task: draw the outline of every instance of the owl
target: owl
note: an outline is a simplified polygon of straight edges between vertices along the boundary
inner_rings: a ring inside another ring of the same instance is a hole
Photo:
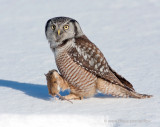
[[[67,99],[80,99],[84,97],[90,97],[94,95],[99,91],[104,94],[110,94],[117,97],[123,97],[144,98],[148,98],[152,96],[150,95],[136,93],[131,83],[124,78],[111,68],[105,58],[101,51],[98,49],[96,45],[89,40],[83,32],[78,22],[74,19],[67,17],[56,17],[48,20],[45,27],[45,31],[46,37],[50,45],[50,47],[54,54],[57,67],[60,73],[62,78],[66,81],[68,86],[70,89],[70,94],[64,97]]]

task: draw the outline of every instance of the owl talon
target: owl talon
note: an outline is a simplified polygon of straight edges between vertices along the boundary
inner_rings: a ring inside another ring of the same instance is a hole
[[[61,96],[60,94],[56,94],[58,95],[60,100],[64,100],[68,101],[73,104],[73,102],[68,99],[65,98],[65,96]]]

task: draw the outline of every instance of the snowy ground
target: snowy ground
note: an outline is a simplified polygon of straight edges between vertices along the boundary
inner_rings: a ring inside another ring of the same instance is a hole
[[[54,0],[50,1],[38,0],[33,1],[29,0],[14,1],[8,0],[0,0],[0,28],[1,32],[0,37],[0,127],[38,127],[51,126],[55,127],[60,126],[70,127],[74,126],[101,127],[126,127],[130,126],[139,127],[158,127],[160,124],[160,66],[160,0],[100,0],[102,1],[94,0],[77,1],[75,0]],[[137,92],[149,94],[154,94],[153,98],[144,100],[132,99],[114,98],[110,96],[103,96],[100,94],[93,98],[85,99],[81,101],[73,101],[74,104],[64,101],[55,100],[50,96],[48,94],[44,73],[56,67],[53,54],[49,48],[44,32],[45,23],[48,19],[57,16],[66,16],[74,18],[78,20],[84,32],[88,37],[92,41],[101,49],[112,68],[132,82]]]

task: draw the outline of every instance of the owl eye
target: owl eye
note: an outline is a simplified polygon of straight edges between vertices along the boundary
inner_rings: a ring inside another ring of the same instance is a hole
[[[56,26],[54,25],[52,25],[51,28],[53,30],[55,30]]]
[[[64,27],[65,30],[69,29],[69,27],[70,26],[66,25]]]

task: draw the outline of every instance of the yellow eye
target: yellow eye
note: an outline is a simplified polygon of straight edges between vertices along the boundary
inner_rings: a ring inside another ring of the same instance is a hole
[[[64,27],[65,30],[69,29],[69,27],[70,26],[66,25]]]
[[[56,26],[54,25],[52,25],[51,28],[53,30],[55,30]]]

